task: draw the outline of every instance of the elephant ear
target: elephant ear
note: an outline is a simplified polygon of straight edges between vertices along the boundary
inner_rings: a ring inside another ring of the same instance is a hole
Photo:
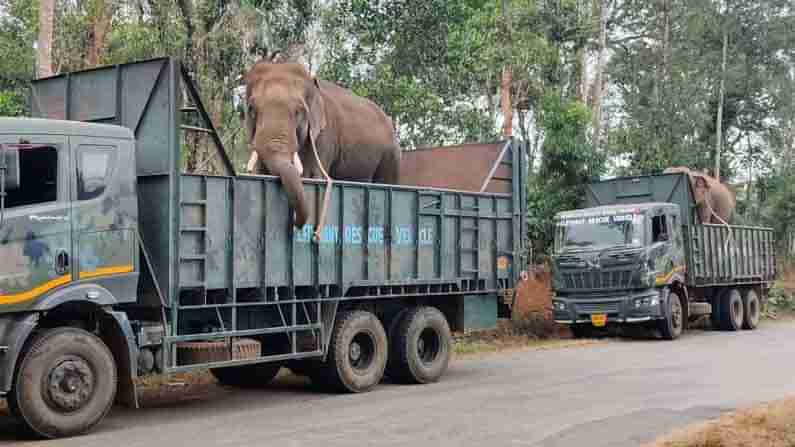
[[[310,86],[308,87],[307,110],[309,125],[309,133],[312,141],[316,141],[320,132],[326,128],[326,114],[324,101],[321,93],[319,81],[315,77],[310,81]]]

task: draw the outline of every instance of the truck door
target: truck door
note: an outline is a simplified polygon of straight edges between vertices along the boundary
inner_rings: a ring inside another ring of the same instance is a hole
[[[69,190],[69,169],[70,157],[67,139],[61,136],[19,135],[15,136],[0,136],[0,166],[4,166],[5,195],[0,212],[0,305],[6,311],[22,309],[31,305],[37,298],[58,287],[68,283],[73,279],[72,261],[71,218]]]
[[[80,280],[91,280],[102,284],[117,298],[125,301],[135,297],[134,283],[124,276],[134,271],[135,230],[131,223],[134,216],[128,216],[120,188],[120,179],[127,178],[120,165],[119,141],[113,139],[92,137],[69,137],[74,154],[73,169],[74,174],[73,191],[73,228],[77,259],[77,274]],[[135,197],[132,190],[123,195],[127,199]]]

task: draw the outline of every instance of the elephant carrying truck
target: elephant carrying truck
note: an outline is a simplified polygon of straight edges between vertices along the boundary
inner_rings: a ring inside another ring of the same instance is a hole
[[[553,311],[555,320],[570,327],[575,336],[587,336],[600,328],[622,325],[646,325],[658,330],[664,339],[677,339],[690,321],[710,315],[714,327],[724,330],[754,329],[758,324],[763,303],[775,277],[774,230],[767,228],[700,223],[691,183],[685,173],[673,174],[618,178],[586,185],[586,207],[580,210],[561,212],[556,216],[553,264]]]
[[[492,327],[524,263],[525,169],[524,148],[514,140],[499,142],[501,180],[505,193],[334,181],[326,222],[315,241],[313,223],[323,203],[326,182],[304,179],[302,187],[310,206],[309,224],[297,229],[281,180],[272,176],[236,175],[188,75],[174,59],[155,59],[33,81],[31,105],[34,118],[0,118],[0,389],[13,415],[39,436],[56,437],[85,433],[103,418],[115,400],[137,406],[136,379],[146,375],[208,368],[221,384],[236,386],[265,385],[283,366],[330,390],[368,392],[387,374],[394,382],[433,383],[446,371],[451,352],[451,332]],[[182,132],[198,132],[219,149],[214,164],[224,175],[184,174]],[[496,169],[478,173],[489,184]]]

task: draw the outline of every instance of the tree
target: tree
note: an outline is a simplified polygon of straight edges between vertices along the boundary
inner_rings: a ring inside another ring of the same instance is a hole
[[[39,30],[37,44],[37,73],[39,77],[47,77],[53,74],[52,54],[53,32],[55,9],[55,0],[40,0],[39,9]]]

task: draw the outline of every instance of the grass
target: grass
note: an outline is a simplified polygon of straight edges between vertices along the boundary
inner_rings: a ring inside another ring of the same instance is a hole
[[[765,404],[731,413],[723,416],[719,419],[689,427],[657,440],[648,447],[788,447],[795,446],[795,398],[789,398],[781,401]]]

